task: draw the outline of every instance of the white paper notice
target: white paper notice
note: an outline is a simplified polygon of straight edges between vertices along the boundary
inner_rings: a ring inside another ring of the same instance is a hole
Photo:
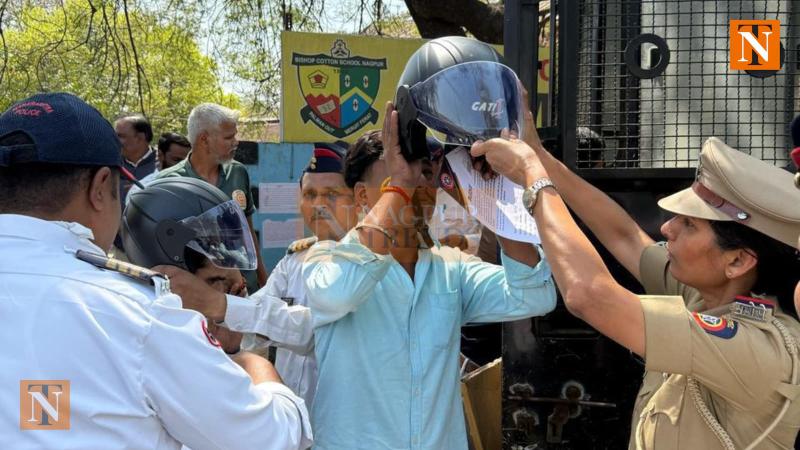
[[[262,224],[261,240],[263,248],[287,248],[293,242],[304,237],[304,226],[301,219],[291,219],[283,221],[264,220]]]
[[[498,176],[491,180],[484,180],[479,172],[474,170],[471,166],[471,158],[464,148],[449,152],[446,157],[467,199],[469,212],[485,226],[500,236],[513,240],[534,243],[541,243],[535,222],[522,205],[522,194],[524,190],[503,176]]]
[[[299,187],[298,183],[259,183],[259,213],[298,213],[298,205]]]

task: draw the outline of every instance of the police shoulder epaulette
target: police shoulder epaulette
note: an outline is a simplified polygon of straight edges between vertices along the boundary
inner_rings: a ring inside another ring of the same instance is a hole
[[[75,254],[76,258],[100,268],[119,273],[135,280],[147,283],[154,286],[156,290],[156,295],[159,296],[170,292],[168,278],[162,274],[140,266],[110,258],[104,255],[81,250],[77,250]]]
[[[292,254],[301,252],[311,247],[317,242],[318,238],[314,236],[302,239],[292,242],[289,246],[287,250],[287,254]]]

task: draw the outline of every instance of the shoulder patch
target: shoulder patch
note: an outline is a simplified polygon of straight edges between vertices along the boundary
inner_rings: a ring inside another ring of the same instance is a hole
[[[81,250],[77,250],[74,256],[78,259],[93,265],[99,268],[119,273],[133,279],[153,285],[155,288],[155,293],[157,297],[170,293],[169,282],[165,276],[157,272],[138,266],[102,255]]]
[[[201,328],[203,333],[211,345],[215,347],[221,348],[221,344],[208,330],[206,319],[202,319],[201,322]]]
[[[246,209],[247,207],[247,198],[245,192],[241,190],[237,189],[232,192],[232,199],[236,201],[236,202],[242,209]]]
[[[692,313],[692,316],[697,324],[707,333],[724,339],[729,339],[735,336],[738,330],[738,323],[735,321],[699,313]]]
[[[287,250],[287,254],[292,254],[301,252],[308,249],[312,246],[317,242],[318,238],[314,236],[302,239],[292,242],[289,246]]]
[[[451,175],[449,173],[443,172],[440,175],[440,183],[443,188],[447,190],[451,190],[455,188],[455,184],[453,179]]]

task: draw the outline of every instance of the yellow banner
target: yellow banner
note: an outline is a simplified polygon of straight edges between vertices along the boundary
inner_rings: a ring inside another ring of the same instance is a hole
[[[426,40],[420,39],[400,39],[350,35],[289,32],[283,32],[281,37],[282,69],[281,141],[296,143],[343,140],[351,143],[366,131],[381,127],[385,102],[394,98],[397,83],[408,59]],[[546,70],[540,70],[538,91],[540,95],[547,92],[548,84],[542,77]],[[540,47],[540,59],[549,59],[549,50]],[[549,69],[549,61],[542,61],[544,67]]]

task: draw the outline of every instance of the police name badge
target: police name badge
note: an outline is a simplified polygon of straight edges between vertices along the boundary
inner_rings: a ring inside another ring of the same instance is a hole
[[[745,297],[737,297],[735,301],[731,304],[730,310],[733,317],[761,322],[767,322],[771,321],[774,306],[771,302],[760,299],[749,298]]]

